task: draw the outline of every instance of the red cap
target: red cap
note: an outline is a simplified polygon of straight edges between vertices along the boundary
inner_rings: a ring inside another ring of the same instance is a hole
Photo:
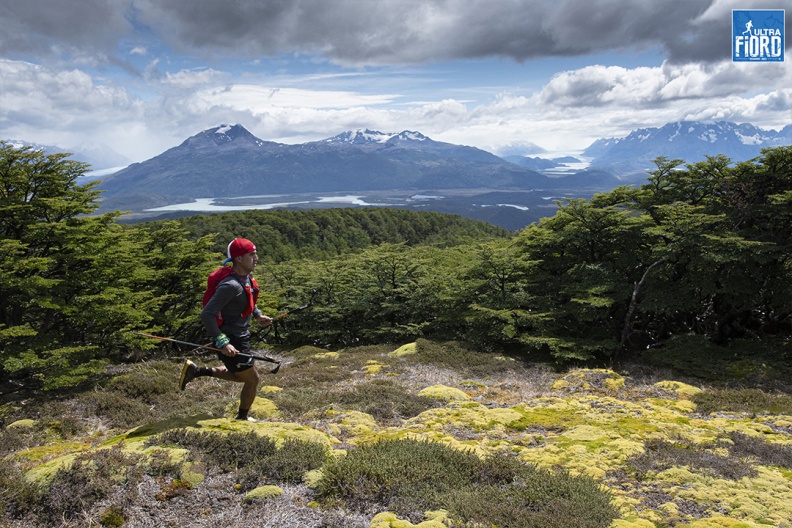
[[[224,263],[224,264],[230,262],[235,258],[246,254],[256,250],[256,246],[249,240],[244,238],[236,238],[229,244],[227,253],[228,257]]]

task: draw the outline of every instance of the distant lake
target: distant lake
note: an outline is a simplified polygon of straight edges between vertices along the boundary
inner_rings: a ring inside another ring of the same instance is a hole
[[[138,220],[144,217],[162,217],[252,210],[289,209],[295,210],[318,209],[341,207],[387,207],[454,214],[486,222],[512,230],[519,229],[544,217],[552,216],[558,208],[553,200],[571,197],[589,197],[593,191],[582,189],[550,189],[510,190],[479,188],[475,189],[395,190],[357,191],[353,193],[335,192],[261,195],[232,197],[197,198],[192,201],[151,208],[135,213]]]
[[[327,195],[327,192],[320,195],[301,194],[297,195],[263,195],[240,197],[212,198],[197,198],[194,202],[174,204],[144,210],[148,212],[187,211],[200,212],[221,212],[260,209],[290,208],[302,206],[308,208],[316,208],[348,205],[368,207],[377,206],[402,206],[429,199],[441,199],[442,196],[414,195],[398,199],[383,200],[356,194]]]

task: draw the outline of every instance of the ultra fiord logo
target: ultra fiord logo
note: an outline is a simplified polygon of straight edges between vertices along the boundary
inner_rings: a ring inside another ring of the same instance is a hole
[[[785,31],[784,9],[774,10],[768,9],[764,10],[732,10],[732,59],[736,62],[784,62]]]

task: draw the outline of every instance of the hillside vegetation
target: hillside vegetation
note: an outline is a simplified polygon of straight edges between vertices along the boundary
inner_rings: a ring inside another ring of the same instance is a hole
[[[766,149],[759,159],[734,165],[721,156],[680,168],[682,161],[659,158],[646,186],[619,188],[588,200],[561,200],[557,214],[514,234],[457,217],[377,209],[225,214],[132,225],[119,223],[120,212],[96,215],[99,194],[94,185],[77,185],[86,164],[0,142],[0,353],[2,443],[0,521],[21,526],[55,525],[156,526],[198,518],[208,526],[265,512],[272,519],[304,514],[304,526],[465,526],[605,526],[638,528],[668,526],[790,526],[790,390],[792,365],[792,147]],[[197,317],[207,274],[223,260],[224,246],[235,236],[249,237],[260,246],[261,310],[273,315],[313,301],[312,308],[285,318],[255,337],[261,345],[284,358],[284,368],[258,398],[260,425],[227,420],[237,388],[202,380],[184,394],[175,389],[181,348],[141,337],[136,330],[196,342],[206,341]],[[150,519],[164,505],[164,518]]]
[[[178,390],[179,362],[171,360],[147,361],[120,368],[91,390],[5,409],[0,458],[0,524],[13,527],[64,526],[170,526],[408,528],[490,527],[535,528],[786,527],[792,518],[792,397],[755,391],[705,388],[657,376],[637,366],[621,374],[606,369],[572,369],[563,373],[461,345],[420,340],[400,347],[381,345],[329,351],[307,346],[277,353],[284,365],[277,375],[265,377],[252,411],[259,423],[233,421],[239,387],[205,378],[193,382],[184,393]]]
[[[258,210],[186,217],[178,220],[192,239],[214,234],[216,242],[211,249],[222,255],[226,252],[227,242],[241,236],[257,242],[261,265],[297,259],[323,260],[383,244],[428,245],[436,247],[448,247],[509,237],[509,232],[498,227],[457,216],[431,212],[421,213],[398,209],[390,210],[381,208],[361,209],[329,209],[298,211],[286,210]]]

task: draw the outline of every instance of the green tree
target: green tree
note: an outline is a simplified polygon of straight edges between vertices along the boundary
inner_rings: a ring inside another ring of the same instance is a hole
[[[48,389],[79,382],[88,378],[119,351],[116,344],[125,340],[127,332],[147,320],[147,314],[139,308],[151,300],[151,293],[139,290],[135,277],[137,244],[127,231],[115,224],[117,212],[94,217],[86,215],[96,210],[98,193],[94,184],[78,185],[77,180],[89,166],[68,159],[66,154],[46,155],[30,148],[16,149],[4,142],[0,142],[0,243],[5,251],[0,270],[0,293],[5,298],[1,309],[0,339],[2,343],[0,367],[7,374],[30,374]]]
[[[127,228],[117,222],[120,212],[95,215],[99,196],[95,182],[80,186],[78,178],[88,170],[88,165],[68,159],[68,154],[47,155],[30,147],[18,149],[0,141],[0,293],[5,301],[0,304],[0,376],[51,389],[79,384],[103,372],[105,365],[156,345],[137,336],[132,331],[152,327],[173,333],[194,331],[205,279],[214,259],[206,250],[212,237],[189,241],[186,231],[174,223],[163,223],[151,228]]]

